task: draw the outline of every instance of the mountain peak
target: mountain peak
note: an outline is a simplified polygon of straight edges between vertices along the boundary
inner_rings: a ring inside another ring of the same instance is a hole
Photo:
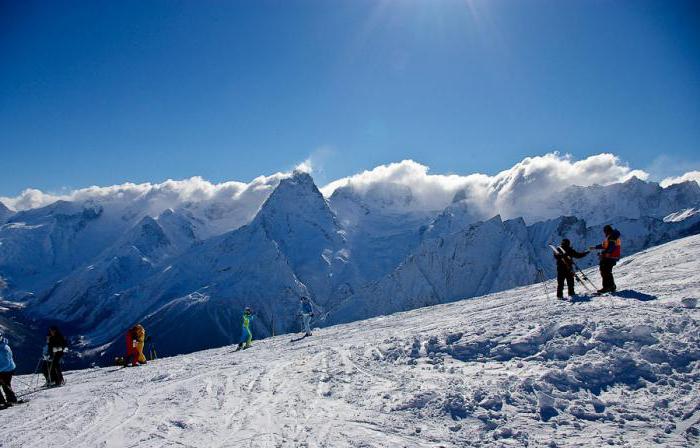
[[[301,170],[295,169],[292,174],[292,176],[286,179],[284,179],[279,183],[284,183],[285,181],[303,185],[313,184],[315,186],[313,179],[309,173]]]
[[[10,216],[14,214],[14,212],[7,207],[0,201],[0,224],[3,224]]]
[[[635,175],[633,175],[623,183],[631,185],[639,184],[637,185],[645,185],[649,182],[647,182],[641,179]]]
[[[306,172],[295,170],[292,176],[281,180],[279,184],[263,204],[260,210],[261,214],[272,209],[296,209],[300,207],[300,203],[315,204],[311,207],[325,208],[326,204],[325,199],[315,184],[311,176]]]

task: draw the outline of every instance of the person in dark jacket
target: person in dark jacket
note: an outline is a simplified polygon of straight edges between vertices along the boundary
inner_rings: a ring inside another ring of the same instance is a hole
[[[573,258],[584,258],[589,252],[587,251],[579,252],[572,248],[569,239],[563,239],[560,246],[554,254],[557,265],[557,298],[563,299],[563,294],[564,284],[566,281],[569,297],[575,296],[574,281],[574,271]]]
[[[613,268],[619,260],[621,256],[621,233],[610,225],[606,225],[603,229],[605,236],[604,241],[599,245],[588,248],[594,250],[601,250],[599,255],[600,259],[599,267],[602,280],[602,289],[598,290],[599,293],[616,292],[616,286],[612,272]]]
[[[48,349],[48,355],[50,359],[49,364],[49,385],[54,386],[60,386],[65,383],[61,367],[61,361],[66,349],[67,343],[57,326],[50,326],[48,334],[48,341],[47,345]]]
[[[18,401],[16,396],[11,387],[11,382],[16,366],[13,359],[12,351],[7,340],[0,331],[0,388],[3,392],[0,392],[0,409],[10,406]]]

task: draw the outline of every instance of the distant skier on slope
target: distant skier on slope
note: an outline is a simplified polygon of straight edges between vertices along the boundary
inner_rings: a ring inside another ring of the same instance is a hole
[[[0,392],[0,409],[3,409],[14,404],[18,401],[16,396],[11,387],[11,382],[16,366],[13,359],[12,351],[7,340],[0,331],[0,388],[3,392]]]
[[[554,253],[554,257],[557,265],[557,298],[563,299],[563,294],[564,284],[566,281],[569,297],[575,296],[574,281],[575,274],[574,269],[573,258],[582,258],[588,255],[589,251],[579,252],[572,248],[570,240],[565,238],[561,242],[561,244]]]
[[[136,344],[135,349],[136,351],[135,356],[135,360],[140,364],[146,364],[147,362],[146,358],[143,352],[146,338],[146,333],[144,327],[140,324],[136,324],[134,327],[135,338]]]
[[[250,329],[250,323],[254,317],[251,308],[246,307],[243,314],[242,319],[242,332],[241,339],[236,350],[236,351],[249,348],[251,346],[252,338],[252,333]]]
[[[49,384],[55,386],[62,386],[65,382],[62,372],[61,363],[62,358],[66,349],[67,343],[57,326],[50,326],[48,333],[48,340],[47,344],[48,350],[48,354],[50,358],[49,369]]]
[[[597,293],[616,292],[616,286],[612,272],[613,268],[619,260],[621,256],[621,233],[610,225],[606,225],[603,229],[605,236],[604,241],[599,245],[590,247],[589,250],[601,250],[599,255],[600,261],[599,267],[602,280],[602,288]]]
[[[137,333],[136,326],[134,326],[129,328],[125,334],[126,350],[126,355],[124,359],[124,367],[134,366],[132,367],[138,366],[139,356],[139,352],[137,347],[138,343],[138,337]]]
[[[310,322],[312,317],[314,316],[313,307],[308,297],[302,296],[300,299],[300,314],[302,318],[305,334],[305,336],[311,336],[312,334],[310,327]]]

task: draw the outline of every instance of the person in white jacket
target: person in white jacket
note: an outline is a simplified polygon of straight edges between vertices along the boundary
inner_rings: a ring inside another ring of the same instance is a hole
[[[17,398],[11,387],[11,383],[12,377],[16,368],[13,358],[12,350],[9,346],[8,341],[0,331],[0,388],[3,392],[0,392],[0,408],[8,407],[17,402]]]
[[[311,336],[310,321],[314,314],[313,311],[313,307],[308,297],[302,296],[300,299],[300,313],[302,317],[305,334],[305,336]]]

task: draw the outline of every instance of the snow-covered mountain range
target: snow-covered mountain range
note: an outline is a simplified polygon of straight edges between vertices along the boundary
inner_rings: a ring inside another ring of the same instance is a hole
[[[21,305],[18,320],[34,325],[57,320],[79,337],[74,349],[87,359],[120,353],[123,330],[141,320],[158,339],[162,354],[175,354],[227,344],[239,339],[240,309],[250,305],[258,312],[252,328],[257,337],[293,331],[298,325],[296,312],[300,295],[310,295],[322,325],[343,322],[485,294],[535,282],[541,274],[551,278],[555,271],[548,245],[567,237],[579,249],[601,242],[603,225],[610,222],[622,231],[625,255],[690,234],[700,233],[700,186],[692,181],[664,187],[632,177],[624,183],[563,188],[546,194],[547,204],[532,205],[533,213],[520,217],[507,216],[513,207],[496,208],[503,216],[473,205],[473,194],[457,189],[451,202],[443,209],[418,200],[417,192],[403,184],[361,189],[349,184],[336,187],[325,198],[309,174],[298,170],[241,191],[254,198],[243,205],[228,197],[192,201],[153,201],[153,192],[119,201],[112,196],[82,200],[60,200],[49,205],[16,212],[0,207],[0,275],[7,284],[3,297]],[[580,263],[583,268],[593,265],[596,261],[592,255]],[[251,213],[257,200],[261,204]]]
[[[583,298],[575,304],[551,299],[538,284],[471,299],[315,330],[312,337],[292,341],[285,335],[254,342],[252,348],[238,352],[231,346],[155,360],[136,368],[96,368],[66,372],[66,386],[28,393],[29,402],[1,411],[5,430],[0,431],[0,445],[8,448],[53,446],[92,447],[270,447],[559,447],[696,447],[700,441],[700,280],[700,236],[689,236],[625,258],[617,268],[618,283],[624,287],[611,297]],[[19,394],[33,391],[41,375],[17,376],[12,383]],[[494,219],[488,226],[493,231],[504,224]],[[587,275],[598,281],[595,267]]]

